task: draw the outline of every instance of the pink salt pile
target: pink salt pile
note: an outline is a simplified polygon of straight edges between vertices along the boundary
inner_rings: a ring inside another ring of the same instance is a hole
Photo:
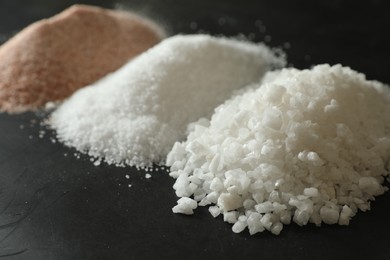
[[[125,11],[110,10],[84,5],[76,5],[51,18],[39,21],[27,27],[0,47],[0,111],[6,111],[12,113],[36,109],[48,102],[61,100],[72,94],[75,90],[92,83],[107,74],[119,68],[130,59],[158,43],[164,36],[163,30],[147,19]]]

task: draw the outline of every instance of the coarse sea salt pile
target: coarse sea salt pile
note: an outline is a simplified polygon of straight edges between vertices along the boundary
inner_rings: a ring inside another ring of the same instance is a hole
[[[389,87],[378,82],[366,80],[364,75],[342,66],[319,65],[309,70],[286,69],[269,73],[258,87],[233,98],[217,108],[210,121],[204,119],[193,125],[187,141],[175,144],[167,159],[167,164],[171,166],[171,176],[177,179],[174,188],[179,199],[172,211],[176,213],[193,214],[193,210],[198,206],[210,205],[209,210],[213,217],[223,214],[224,221],[234,224],[231,229],[237,233],[248,228],[251,235],[266,230],[279,235],[284,225],[293,221],[301,226],[312,223],[320,227],[321,223],[347,225],[358,210],[365,211],[370,209],[370,201],[389,189],[384,185],[384,178],[389,175],[390,143],[390,94]]]
[[[51,125],[57,132],[58,139],[64,143],[107,163],[144,167],[163,162],[175,142],[185,139],[188,124],[202,117],[211,116],[213,109],[232,95],[233,91],[260,80],[264,73],[273,67],[284,66],[285,59],[276,55],[266,46],[232,39],[211,37],[206,35],[179,35],[167,39],[131,61],[119,70],[98,82],[77,92],[54,112],[49,120]]]

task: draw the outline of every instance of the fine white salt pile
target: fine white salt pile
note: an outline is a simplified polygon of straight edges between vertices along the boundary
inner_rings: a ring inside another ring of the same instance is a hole
[[[222,213],[224,221],[234,224],[232,230],[238,233],[248,228],[251,235],[266,230],[279,235],[284,225],[293,221],[301,226],[311,222],[320,227],[321,223],[347,225],[358,210],[365,211],[370,209],[370,202],[376,196],[383,194],[388,188],[383,185],[385,177],[389,175],[390,143],[390,87],[375,81],[366,81],[365,76],[346,67],[319,65],[310,70],[285,69],[279,72],[271,72],[265,78],[261,87],[233,98],[217,108],[210,121],[204,119],[194,125],[187,141],[175,144],[167,159],[167,164],[171,166],[171,176],[177,178],[174,188],[179,199],[178,205],[173,208],[174,213],[192,214],[197,206],[210,205],[209,211],[215,217]]]
[[[234,90],[239,89],[250,83],[259,81],[265,72],[274,66],[278,67],[284,65],[284,59],[276,56],[270,49],[263,45],[223,38],[219,38],[203,35],[194,35],[182,36],[178,35],[165,40],[148,51],[142,54],[111,75],[96,83],[80,90],[58,108],[51,116],[51,125],[57,132],[58,138],[67,145],[109,163],[133,165],[140,167],[150,166],[153,162],[162,163],[175,141],[184,140],[187,124],[201,117],[211,116],[214,108],[230,97]]]

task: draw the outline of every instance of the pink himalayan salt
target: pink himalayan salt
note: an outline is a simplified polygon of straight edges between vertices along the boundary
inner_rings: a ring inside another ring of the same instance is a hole
[[[85,5],[75,5],[50,18],[39,21],[27,27],[0,47],[0,111],[14,112],[21,112],[38,108],[49,101],[56,101],[64,99],[80,88],[94,82],[105,75],[119,68],[130,59],[158,43],[164,36],[163,30],[150,21],[129,12],[111,10]]]

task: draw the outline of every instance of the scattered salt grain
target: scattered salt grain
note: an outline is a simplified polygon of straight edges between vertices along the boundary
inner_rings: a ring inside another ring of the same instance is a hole
[[[175,141],[184,140],[187,125],[201,117],[209,117],[215,107],[231,96],[234,91],[254,82],[258,82],[267,70],[284,65],[284,59],[275,55],[270,49],[263,45],[223,38],[217,38],[205,35],[179,35],[167,39],[131,61],[115,73],[92,85],[79,90],[59,107],[51,116],[51,126],[57,130],[58,139],[81,152],[87,153],[91,156],[104,159],[109,164],[125,164],[140,167],[151,166],[153,162],[162,163]],[[200,152],[205,146],[200,144],[193,148],[193,152]]]
[[[44,130],[40,130],[39,133],[39,138],[42,138],[40,139],[44,138],[44,137],[46,133]]]
[[[342,66],[317,65],[310,70],[285,69],[267,74],[257,89],[249,89],[241,95],[237,95],[217,108],[210,121],[205,119],[194,125],[185,142],[175,144],[167,157],[167,165],[172,166],[170,175],[177,179],[173,187],[181,202],[177,207],[184,208],[182,199],[191,200],[191,209],[195,208],[195,201],[201,206],[210,205],[210,213],[214,216],[219,211],[224,217],[224,221],[234,224],[232,228],[234,232],[241,232],[247,227],[251,235],[266,230],[278,235],[285,225],[293,221],[301,226],[312,223],[320,227],[321,223],[347,225],[358,210],[370,210],[370,201],[387,190],[383,182],[389,175],[390,141],[390,87],[378,82],[366,80],[364,75]],[[189,215],[192,211],[187,206],[185,212]],[[203,198],[196,195],[203,194]]]
[[[99,166],[101,164],[101,160],[97,159],[99,160],[95,160],[93,164],[95,165],[93,166]]]
[[[145,174],[145,178],[148,179],[150,179],[152,177],[151,174],[147,174],[149,173]]]

